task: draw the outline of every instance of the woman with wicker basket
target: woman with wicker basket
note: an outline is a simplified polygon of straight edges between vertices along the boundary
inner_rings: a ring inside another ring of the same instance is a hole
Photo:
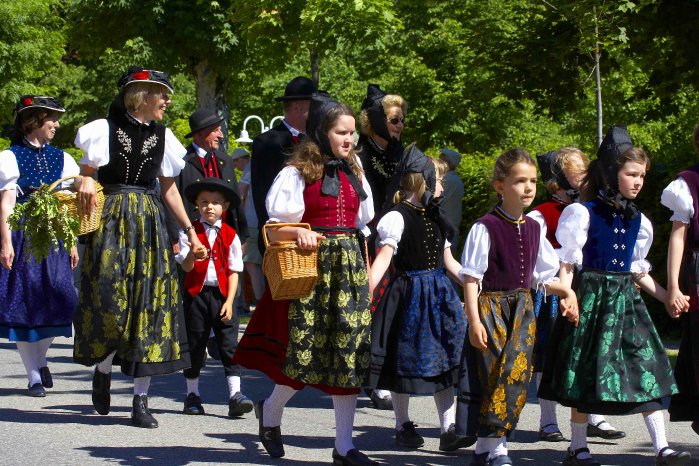
[[[95,174],[104,187],[105,201],[99,229],[86,237],[79,305],[74,318],[75,332],[74,361],[88,366],[96,364],[92,388],[92,401],[97,412],[102,415],[109,414],[112,361],[120,365],[123,373],[134,378],[132,425],[153,429],[159,425],[149,411],[147,395],[151,376],[170,373],[189,367],[190,362],[176,267],[166,228],[162,202],[167,204],[188,237],[193,249],[201,260],[206,253],[187,217],[174,180],[184,165],[185,149],[170,130],[155,121],[161,120],[168,105],[173,88],[166,73],[133,67],[118,81],[121,90],[110,106],[107,118],[94,121],[79,129],[75,143],[85,154],[81,161],[81,173],[89,176]],[[86,208],[95,202],[95,184],[87,177],[77,196]],[[160,180],[160,195],[156,189],[156,179]]]
[[[354,149],[355,118],[350,108],[323,95],[315,95],[312,100],[307,123],[307,138],[295,149],[290,162],[277,176],[267,196],[266,204],[271,222],[309,223],[313,230],[290,226],[281,227],[270,234],[272,241],[293,240],[301,250],[318,250],[318,281],[309,296],[289,301],[273,301],[269,289],[265,291],[237,349],[233,362],[265,372],[277,385],[268,399],[256,403],[260,440],[271,457],[284,456],[280,426],[283,409],[294,394],[306,386],[312,386],[332,396],[335,411],[336,433],[333,463],[337,465],[367,465],[376,464],[353,446],[352,433],[358,389],[367,383],[370,363],[370,341],[369,280],[362,233],[368,233],[366,226],[373,216],[371,192]]]
[[[38,261],[29,253],[24,228],[10,232],[8,219],[16,204],[26,202],[31,194],[42,184],[49,184],[64,177],[78,175],[79,167],[70,155],[49,144],[59,126],[59,117],[65,110],[55,98],[42,96],[26,95],[21,97],[15,108],[14,129],[10,148],[0,153],[0,231],[1,245],[0,260],[3,266],[0,270],[0,337],[15,341],[28,376],[28,395],[45,397],[45,389],[54,386],[46,357],[47,351],[55,336],[71,337],[72,333],[71,325],[73,313],[77,304],[77,296],[73,283],[71,269],[77,265],[78,259],[77,251],[74,247],[69,251],[61,246],[50,250],[47,258]]]

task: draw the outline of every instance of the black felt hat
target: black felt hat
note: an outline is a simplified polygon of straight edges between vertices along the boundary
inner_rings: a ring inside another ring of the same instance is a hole
[[[32,108],[43,108],[61,113],[65,112],[65,110],[61,104],[56,98],[48,96],[27,95],[23,95],[15,106],[14,109],[14,113],[18,114],[23,111]]]
[[[224,116],[215,109],[209,108],[203,108],[195,111],[189,118],[189,122],[190,132],[185,135],[184,138],[189,138],[195,133],[207,127],[217,124],[224,120]]]
[[[236,208],[240,203],[240,197],[232,187],[222,179],[211,177],[200,180],[186,186],[184,190],[184,195],[192,204],[196,204],[196,199],[200,192],[205,191],[213,191],[221,193],[228,202],[230,202],[230,208]]]
[[[131,66],[123,76],[118,80],[118,86],[122,89],[133,83],[139,83],[147,82],[160,84],[164,86],[172,93],[174,92],[174,88],[172,85],[168,74],[161,71],[149,70],[136,66]]]
[[[316,91],[317,93],[317,87],[313,81],[305,77],[299,76],[291,80],[287,85],[283,96],[277,97],[275,100],[283,102],[298,100],[309,100]]]

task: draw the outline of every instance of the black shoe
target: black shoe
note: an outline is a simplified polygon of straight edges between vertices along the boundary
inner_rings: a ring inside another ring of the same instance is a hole
[[[601,466],[601,464],[592,458],[580,459],[576,456],[584,452],[590,453],[588,448],[581,448],[574,451],[571,451],[569,448],[567,451],[566,457],[563,461],[563,466]]]
[[[372,404],[375,409],[384,410],[393,410],[392,400],[390,397],[390,395],[382,398],[378,395],[376,391],[372,391],[370,397]]]
[[[101,415],[107,415],[110,410],[110,396],[111,372],[108,374],[104,374],[95,367],[92,383],[92,400],[95,410]]]
[[[616,439],[620,439],[626,436],[625,432],[613,429],[606,430],[599,428],[599,425],[607,421],[602,421],[595,425],[587,424],[587,437],[598,437],[609,440]]]
[[[395,441],[397,445],[409,448],[418,448],[424,446],[424,438],[417,433],[416,428],[418,426],[411,421],[408,421],[402,424],[402,430],[396,430],[396,434]]]
[[[565,441],[563,434],[557,429],[552,432],[545,432],[545,429],[550,426],[558,426],[552,423],[540,428],[539,432],[539,436],[540,440],[550,442],[560,442]]]
[[[46,392],[42,384],[40,383],[36,383],[32,385],[28,385],[28,395],[32,397],[44,397],[46,396]]]
[[[202,401],[199,395],[193,393],[189,393],[184,401],[184,406],[183,413],[189,415],[202,415],[206,413],[202,405]]]
[[[474,450],[472,459],[470,463],[470,466],[489,466],[488,461],[489,452],[485,452],[480,454],[476,454]]]
[[[659,453],[656,457],[656,466],[680,466],[688,464],[691,460],[691,453],[684,451],[676,451],[664,456],[663,455],[664,451],[671,447],[664,447]]]
[[[474,436],[464,436],[456,434],[455,424],[452,423],[448,428],[446,432],[442,433],[440,436],[439,450],[444,451],[454,451],[460,448],[465,448],[469,447],[475,443],[478,437]]]
[[[695,433],[699,435],[699,421],[693,421],[691,425],[691,427]]]
[[[207,351],[210,357],[216,360],[221,360],[221,357],[216,339],[212,337],[208,339],[207,344]]]
[[[507,465],[512,466],[512,460],[506,455],[500,455],[487,461],[488,466],[505,466]]]
[[[48,388],[52,388],[53,386],[53,382],[51,373],[48,367],[47,366],[39,368],[39,372],[40,376],[43,387]]]
[[[240,392],[236,392],[229,400],[229,407],[228,416],[234,418],[240,417],[244,414],[252,411],[254,406],[252,401]]]
[[[259,437],[262,444],[265,449],[271,457],[276,458],[283,457],[285,454],[283,442],[280,429],[280,426],[272,427],[263,427],[263,409],[264,399],[254,405],[255,413],[256,416],[259,420]]]
[[[134,395],[133,400],[132,425],[143,428],[158,428],[158,421],[153,417],[148,408],[148,399],[147,395]]]
[[[370,466],[377,465],[380,463],[371,459],[359,450],[355,448],[350,450],[349,450],[345,456],[341,456],[337,450],[333,449],[332,455],[333,461],[333,466]]]

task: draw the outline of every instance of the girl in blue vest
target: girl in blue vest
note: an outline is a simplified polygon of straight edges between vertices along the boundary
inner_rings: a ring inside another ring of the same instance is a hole
[[[24,229],[11,232],[7,220],[17,202],[26,202],[30,194],[42,184],[49,184],[63,177],[79,175],[79,167],[70,155],[49,144],[59,126],[59,117],[65,110],[57,100],[51,97],[26,95],[21,97],[15,108],[16,114],[11,148],[0,152],[0,236],[1,240],[0,297],[0,337],[15,341],[26,370],[28,379],[28,392],[30,396],[42,397],[46,395],[45,389],[53,386],[52,376],[47,363],[46,355],[53,338],[59,336],[68,337],[72,335],[71,323],[77,300],[71,271],[78,263],[77,249],[73,248],[69,251],[62,247],[50,251],[47,258],[38,263],[25,248],[26,240]]]
[[[641,190],[650,161],[643,149],[634,147],[625,127],[613,126],[607,134],[582,184],[582,204],[568,205],[561,215],[556,236],[561,245],[558,253],[562,263],[560,277],[564,284],[572,283],[574,266],[583,266],[576,278],[578,299],[580,303],[580,321],[577,327],[561,322],[560,340],[549,371],[545,373],[538,395],[573,408],[571,415],[571,445],[563,462],[565,466],[586,465],[599,465],[590,454],[586,440],[587,413],[616,414],[642,413],[655,449],[657,465],[684,465],[690,461],[690,453],[671,450],[666,439],[660,399],[677,392],[668,357],[638,290],[636,284],[661,301],[665,301],[666,291],[649,276],[650,264],[645,258],[652,243],[653,230],[649,221],[632,202]]]
[[[500,201],[494,209],[477,221],[468,234],[463,252],[460,274],[464,276],[465,307],[468,320],[468,343],[464,348],[463,370],[459,383],[460,408],[472,415],[458,416],[463,424],[456,430],[478,437],[471,466],[498,466],[511,465],[512,461],[507,455],[506,435],[514,430],[525,402],[532,371],[532,355],[536,333],[536,322],[530,288],[544,285],[547,292],[561,296],[561,311],[574,323],[577,319],[577,302],[572,290],[557,281],[558,259],[554,250],[537,222],[522,213],[535,198],[537,175],[535,161],[523,149],[512,149],[502,154],[494,165],[493,185]]]
[[[681,319],[682,337],[674,373],[679,393],[673,396],[669,407],[670,421],[689,421],[693,430],[699,435],[699,272],[699,196],[699,163],[679,173],[677,178],[662,192],[661,203],[672,210],[672,231],[668,247],[667,263],[668,277],[668,294],[666,306],[670,314]],[[699,124],[694,131],[694,148],[699,154]],[[688,301],[685,296],[686,292],[690,296]]]
[[[369,273],[373,283],[379,283],[391,263],[396,269],[378,304],[372,322],[372,352],[371,383],[372,387],[391,391],[396,429],[396,444],[403,447],[418,448],[424,444],[424,439],[415,429],[416,425],[408,417],[409,394],[428,394],[434,396],[441,427],[440,450],[454,450],[465,444],[455,433],[455,403],[454,392],[466,329],[466,322],[460,300],[447,274],[459,281],[460,264],[453,258],[447,237],[451,237],[455,229],[448,221],[440,208],[441,180],[446,170],[438,171],[433,161],[413,145],[406,150],[396,168],[396,173],[400,178],[400,190],[395,193],[393,199],[395,206],[382,217],[377,226],[379,251]]]

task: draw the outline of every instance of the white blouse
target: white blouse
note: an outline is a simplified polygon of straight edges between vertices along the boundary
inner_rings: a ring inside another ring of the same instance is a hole
[[[491,242],[487,227],[478,221],[470,230],[465,243],[462,255],[460,275],[467,275],[477,279],[480,283],[488,267],[488,259]],[[538,254],[534,269],[533,278],[537,286],[550,283],[558,280],[559,260],[553,247],[546,238],[543,228],[540,233]]]
[[[378,223],[377,228],[377,232],[379,239],[379,247],[386,245],[388,245],[393,248],[393,255],[397,253],[398,246],[405,228],[404,223],[404,218],[400,212],[392,210],[385,214]],[[452,244],[446,239],[444,249],[449,248]]]
[[[10,149],[0,152],[0,191],[13,190],[17,190],[17,183],[20,173],[15,155]],[[76,162],[70,154],[63,152],[63,156],[64,160],[61,178],[79,175],[80,170]],[[62,182],[62,188],[72,184],[73,180]]]
[[[539,224],[542,229],[542,233],[545,237],[547,233],[547,228],[546,221],[543,215],[540,211],[536,210],[531,210],[528,214],[527,212],[527,217],[529,217],[536,221]]]
[[[98,119],[83,126],[79,129],[75,139],[74,144],[85,153],[80,163],[97,169],[108,164],[110,159],[109,150],[109,125],[107,119]],[[183,159],[187,152],[186,148],[182,145],[169,128],[165,129],[165,140],[164,155],[159,172],[159,176],[170,177],[176,177],[185,166]]]
[[[556,237],[561,246],[557,251],[561,262],[578,266],[582,265],[583,255],[582,250],[587,240],[590,223],[590,215],[588,209],[582,204],[573,204],[566,207],[560,216]],[[632,255],[631,273],[644,274],[650,272],[652,268],[646,257],[651,247],[653,238],[653,228],[651,223],[645,215],[641,214],[641,223]]]
[[[685,180],[681,178],[677,178],[670,183],[664,190],[661,195],[661,203],[673,211],[670,221],[680,221],[686,224],[689,224],[694,215],[693,199],[688,186]]]
[[[266,197],[266,206],[269,216],[268,223],[299,223],[305,211],[305,205],[303,195],[305,187],[305,181],[296,167],[286,166],[277,175]],[[370,231],[367,225],[374,215],[374,210],[371,190],[365,176],[362,174],[362,185],[368,197],[361,202],[357,215],[357,226],[365,236],[369,236]]]

